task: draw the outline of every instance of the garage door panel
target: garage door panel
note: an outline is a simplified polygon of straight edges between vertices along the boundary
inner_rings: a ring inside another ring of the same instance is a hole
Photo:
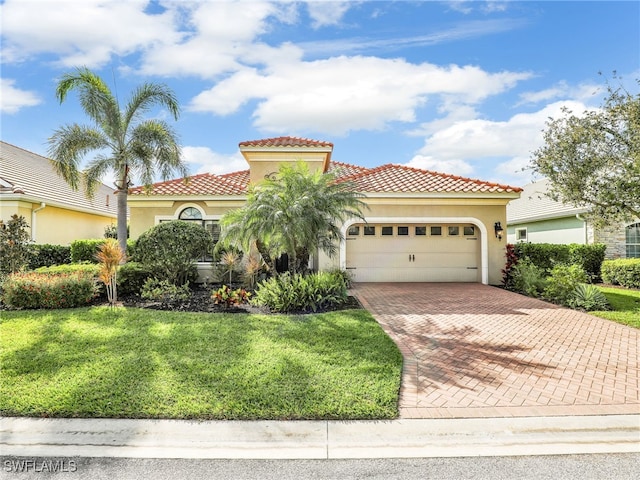
[[[476,282],[480,281],[478,269],[474,268],[398,268],[393,269],[374,267],[361,267],[356,269],[347,269],[352,274],[354,282]]]
[[[369,236],[361,235],[350,237],[346,243],[346,266],[358,282],[480,282],[480,241],[477,235],[472,237],[468,236],[395,235],[398,230],[395,226],[393,236]],[[410,232],[415,231],[411,225]]]

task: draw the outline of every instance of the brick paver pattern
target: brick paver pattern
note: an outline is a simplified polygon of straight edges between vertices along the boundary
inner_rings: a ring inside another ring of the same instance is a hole
[[[400,418],[430,418],[634,414],[640,414],[640,393],[639,370],[640,330],[494,287],[478,284],[361,283],[354,285],[351,293],[368,309],[401,350],[404,360],[399,403]]]

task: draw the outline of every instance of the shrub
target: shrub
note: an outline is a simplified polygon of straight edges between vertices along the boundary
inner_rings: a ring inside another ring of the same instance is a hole
[[[35,273],[46,275],[77,274],[86,274],[96,278],[98,277],[100,267],[96,264],[84,263],[82,264],[70,264],[58,265],[36,268]]]
[[[144,284],[142,288],[141,295],[142,299],[159,302],[165,306],[186,300],[192,295],[188,284],[177,286],[166,280],[161,280],[154,278],[149,278]]]
[[[41,274],[32,272],[21,274],[17,273],[9,276],[3,284],[3,302],[11,308],[22,309],[43,309],[74,308],[89,304],[98,295],[94,277],[88,274],[79,272],[70,274]]]
[[[105,239],[82,239],[73,241],[70,246],[71,258],[71,263],[80,263],[84,262],[95,263],[97,262],[96,257],[100,247],[105,241]]]
[[[545,273],[543,269],[535,265],[530,260],[526,259],[518,262],[511,270],[511,284],[510,289],[517,292],[533,297],[539,297],[542,293],[546,285]]]
[[[197,278],[197,271],[194,264],[205,252],[210,251],[212,244],[212,237],[202,226],[194,223],[177,220],[168,222],[160,223],[141,235],[137,240],[136,249],[136,260],[153,269],[155,277],[163,280],[167,280],[175,285],[182,285]]]
[[[570,244],[569,249],[570,256],[569,260],[571,264],[580,265],[585,272],[590,283],[598,283],[601,279],[601,267],[605,257],[606,245],[602,244],[583,245],[579,244]]]
[[[588,284],[579,284],[575,289],[568,300],[568,304],[571,308],[582,309],[586,311],[601,311],[609,309],[609,305],[605,295],[599,288],[594,285]]]
[[[503,278],[502,282],[504,287],[509,290],[513,290],[513,281],[514,269],[518,261],[518,257],[516,253],[515,246],[512,244],[507,244],[505,250],[505,255],[506,259],[505,268],[502,270]]]
[[[124,260],[125,254],[121,249],[116,239],[111,238],[107,238],[104,243],[100,246],[99,251],[95,258],[100,262],[99,278],[105,286],[108,301],[111,306],[115,305],[117,298],[117,275],[120,263]]]
[[[31,244],[29,247],[29,255],[27,269],[34,270],[41,267],[46,267],[54,265],[71,264],[71,251],[70,246],[47,244]]]
[[[228,285],[224,285],[212,293],[212,298],[215,304],[219,304],[227,308],[245,303],[249,300],[251,293],[243,289],[232,290]]]
[[[586,282],[587,278],[586,274],[580,266],[576,265],[556,265],[552,270],[550,276],[547,278],[545,287],[542,295],[546,300],[563,305],[567,305],[571,296],[578,285]]]
[[[86,239],[76,240],[72,242],[70,248],[71,252],[70,255],[72,263],[81,263],[86,262],[93,263],[97,263],[96,256],[98,254],[100,247],[104,244],[107,239]],[[127,258],[133,258],[134,256],[136,242],[133,240],[127,240]]]
[[[117,284],[118,292],[123,296],[140,294],[145,282],[150,278],[154,276],[151,269],[137,262],[128,262],[120,266],[117,278]]]
[[[333,307],[347,300],[347,288],[342,276],[334,273],[321,272],[308,275],[296,274],[292,275],[288,272],[259,283],[251,303],[261,306],[266,306],[272,311],[276,312],[315,311]]]
[[[30,236],[27,230],[29,226],[24,217],[14,214],[6,224],[0,220],[0,272],[5,273],[12,273],[20,271],[27,265],[29,254],[28,245],[30,241]]]
[[[602,244],[583,245],[579,244],[547,244],[519,243],[514,245],[513,252],[517,259],[516,261],[527,259],[537,266],[543,269],[546,273],[550,273],[554,266],[561,264],[564,265],[570,265],[575,264],[580,266],[586,273],[590,282],[595,282],[599,281],[601,267],[604,257],[606,246]],[[502,272],[506,275],[508,272]]]
[[[616,285],[620,285],[629,288],[640,288],[640,258],[630,258],[626,259],[607,260],[602,263],[602,278],[604,282]]]
[[[557,264],[566,264],[570,263],[569,245],[541,243],[539,244],[529,243],[517,243],[514,248],[515,253],[519,260],[527,259],[533,264],[542,269],[546,273],[550,272],[553,267]]]

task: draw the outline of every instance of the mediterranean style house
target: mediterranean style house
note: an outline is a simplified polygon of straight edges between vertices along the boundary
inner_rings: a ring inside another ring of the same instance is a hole
[[[0,219],[5,223],[15,214],[23,216],[30,227],[31,240],[38,244],[48,244],[67,245],[78,239],[103,238],[106,228],[116,223],[116,203],[113,189],[103,185],[99,186],[94,197],[89,199],[82,190],[73,190],[54,170],[49,159],[4,142],[0,142]]]
[[[640,258],[640,221],[613,225],[603,229],[595,228],[583,215],[588,212],[588,208],[578,208],[555,201],[548,197],[549,182],[546,178],[524,186],[520,198],[507,204],[507,240],[511,243],[523,242],[538,243],[571,244],[569,243],[588,244],[601,243],[606,245],[605,257],[609,259],[620,258]]]
[[[506,225],[506,204],[520,196],[520,188],[390,164],[369,168],[332,161],[333,143],[294,137],[279,137],[239,143],[239,147],[249,169],[223,175],[205,174],[153,184],[151,189],[133,188],[129,197],[131,238],[135,238],[159,222],[177,219],[198,222],[216,237],[219,231],[218,220],[228,211],[244,205],[249,184],[259,182],[267,175],[277,172],[282,163],[306,162],[311,171],[333,172],[339,182],[351,182],[357,191],[365,195],[364,202],[370,207],[363,212],[366,222],[354,219],[346,221],[341,227],[345,237],[335,258],[329,258],[321,252],[313,256],[313,268],[321,270],[336,268],[348,269],[356,282],[480,282],[486,284],[500,284],[502,277],[501,271],[505,263],[505,242],[501,225]]]

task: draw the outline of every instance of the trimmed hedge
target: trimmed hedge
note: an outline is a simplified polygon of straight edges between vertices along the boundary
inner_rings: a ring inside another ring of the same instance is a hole
[[[71,244],[71,263],[81,263],[86,262],[93,263],[97,263],[96,256],[101,246],[107,239],[104,238],[100,239],[85,239],[73,241]],[[127,240],[127,258],[133,259],[135,250],[135,240]]]
[[[127,262],[127,263],[119,267],[117,275],[117,286],[118,294],[123,296],[140,294],[145,283],[149,278],[153,278],[153,272],[151,268],[136,262]]]
[[[593,283],[599,281],[601,277],[601,267],[604,260],[606,245],[602,244],[583,245],[581,244],[554,244],[542,243],[538,244],[530,243],[519,243],[514,245],[514,252],[519,260],[528,259],[535,265],[543,269],[546,273],[550,273],[553,268],[557,265],[577,265],[581,267],[587,275],[589,281]]]
[[[85,263],[81,264],[71,264],[57,265],[46,267],[42,267],[35,269],[35,273],[52,276],[59,275],[82,274],[86,274],[91,276],[97,278],[100,270],[100,266],[96,264]]]
[[[28,247],[29,253],[29,257],[27,266],[29,270],[34,270],[41,267],[46,267],[54,265],[71,264],[71,247],[69,246],[48,244],[30,244]]]
[[[20,273],[9,275],[3,283],[2,301],[11,308],[20,309],[47,309],[74,308],[87,305],[97,296],[97,288],[95,280],[91,274],[78,272],[74,274],[48,274],[32,272],[28,273]]]
[[[626,259],[607,260],[602,263],[602,278],[604,282],[629,288],[640,288],[640,258],[630,258]]]

